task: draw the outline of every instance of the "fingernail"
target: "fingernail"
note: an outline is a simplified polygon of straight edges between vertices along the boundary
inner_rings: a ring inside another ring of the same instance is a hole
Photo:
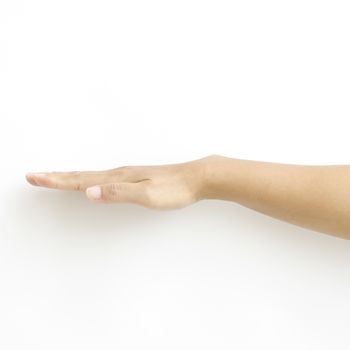
[[[93,186],[95,187],[91,187],[87,188],[86,193],[89,199],[97,200],[101,199],[102,192],[101,194],[101,188],[98,186]]]
[[[45,173],[38,173],[28,172],[26,175],[27,180],[33,185],[39,186],[46,182],[47,176]]]
[[[31,173],[32,175],[38,178],[42,178],[46,177],[46,173]]]
[[[31,177],[35,177],[42,178],[46,177],[47,174],[46,173],[38,172],[37,173],[33,172],[28,172],[26,175]]]
[[[27,174],[26,172],[26,178],[29,183],[35,186],[37,186],[37,182],[36,184],[33,174],[33,173],[28,172]]]

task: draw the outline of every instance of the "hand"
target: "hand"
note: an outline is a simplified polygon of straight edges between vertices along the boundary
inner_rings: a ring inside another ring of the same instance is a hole
[[[203,180],[203,158],[197,160],[183,163],[162,165],[146,166],[127,166],[101,171],[46,172],[42,173],[27,173],[26,178],[29,183],[33,185],[63,190],[85,191],[88,199],[94,202],[103,203],[107,203],[126,202],[138,204],[153,209],[172,209],[181,208],[191,204],[201,199],[201,192]]]

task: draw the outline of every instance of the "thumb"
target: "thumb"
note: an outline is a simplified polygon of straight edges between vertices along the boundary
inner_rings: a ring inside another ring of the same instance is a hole
[[[145,181],[141,181],[136,183],[111,183],[94,186],[86,188],[86,194],[89,200],[96,202],[108,203],[117,202],[123,202],[134,203],[142,205],[146,205],[147,199],[146,186]]]

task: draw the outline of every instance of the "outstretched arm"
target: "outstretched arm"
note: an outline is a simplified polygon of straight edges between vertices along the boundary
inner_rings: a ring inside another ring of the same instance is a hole
[[[299,165],[236,159],[213,155],[209,157],[205,167],[205,179],[202,197],[206,199],[222,199],[236,202],[244,206],[281,220],[310,229],[338,236],[350,240],[350,165]]]
[[[183,163],[147,166],[127,166],[101,171],[28,173],[25,178],[33,185],[66,190],[85,191],[87,196],[91,201],[103,203],[129,202],[155,209],[170,209],[181,208],[200,200],[215,199],[231,201],[278,219],[307,228],[345,238],[350,240],[350,165],[301,165],[266,162],[233,158],[217,155],[212,155],[207,157]]]

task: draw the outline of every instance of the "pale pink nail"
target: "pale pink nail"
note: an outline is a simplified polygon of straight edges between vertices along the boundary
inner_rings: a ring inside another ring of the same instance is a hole
[[[40,172],[29,172],[25,175],[32,176],[41,176],[46,175],[46,173]]]
[[[33,173],[27,173],[26,176],[27,181],[31,184],[37,186],[37,182],[36,184]]]
[[[26,174],[26,176],[27,180],[33,185],[40,186],[46,183],[47,175],[44,173],[32,173],[30,172]]]
[[[98,186],[93,186],[95,187],[91,187],[87,188],[86,193],[89,199],[97,200],[101,199],[102,191],[101,193],[101,188]]]
[[[46,178],[46,173],[31,173],[32,175],[38,178]]]

